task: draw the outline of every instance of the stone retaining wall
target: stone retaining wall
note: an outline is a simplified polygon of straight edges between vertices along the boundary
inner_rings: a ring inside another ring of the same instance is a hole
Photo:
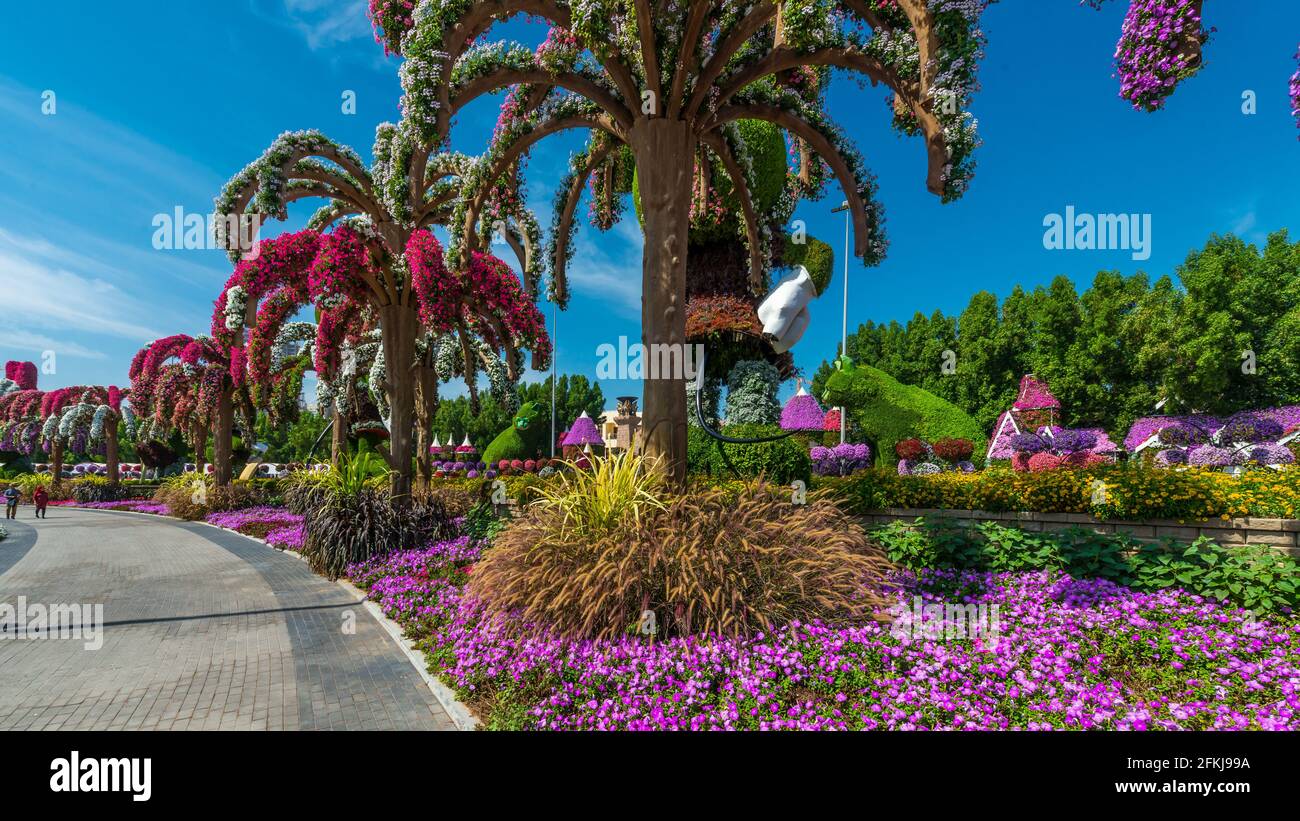
[[[1083,528],[1104,534],[1127,533],[1142,541],[1157,541],[1172,537],[1181,542],[1190,542],[1201,536],[1205,536],[1224,546],[1252,544],[1274,546],[1300,559],[1300,519],[1245,518],[1226,520],[1193,521],[1157,520],[1136,521],[1100,520],[1088,514],[1019,512],[1000,512],[934,509],[905,509],[891,508],[872,512],[862,517],[868,524],[881,524],[896,521],[910,521],[922,516],[947,518],[965,527],[976,522],[993,521],[1016,526],[1028,531],[1058,531],[1073,527]]]

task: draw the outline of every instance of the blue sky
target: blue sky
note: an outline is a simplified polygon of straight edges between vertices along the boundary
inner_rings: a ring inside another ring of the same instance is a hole
[[[153,249],[153,217],[166,212],[207,213],[219,188],[282,131],[316,127],[368,157],[376,123],[398,118],[397,58],[386,58],[372,38],[363,0],[249,0],[134,2],[129,13],[102,3],[20,4],[7,11],[0,46],[0,361],[55,351],[57,371],[42,377],[42,388],[82,383],[125,383],[129,359],[142,344],[161,335],[206,331],[213,301],[231,270],[222,252]],[[884,263],[870,270],[850,261],[849,322],[907,320],[917,311],[959,313],[974,292],[985,288],[1003,296],[1017,283],[1031,288],[1064,273],[1084,288],[1100,268],[1166,274],[1213,232],[1234,232],[1255,243],[1277,228],[1300,229],[1300,146],[1286,95],[1300,33],[1300,5],[1292,0],[1210,1],[1206,21],[1216,28],[1203,72],[1181,86],[1162,113],[1140,115],[1118,98],[1111,62],[1125,3],[1094,12],[1072,0],[1002,0],[984,14],[989,42],[974,110],[983,140],[972,188],[962,200],[944,206],[926,191],[923,146],[890,130],[883,91],[838,78],[827,101],[878,177],[891,249]],[[599,344],[639,338],[640,234],[632,218],[605,235],[583,223],[571,271],[572,306],[558,318],[559,370],[595,376]],[[1127,251],[1045,251],[1042,219],[1071,205],[1081,212],[1150,213],[1153,221],[1151,259],[1136,262]],[[831,290],[813,304],[813,325],[794,353],[808,374],[835,349],[840,332],[842,258]],[[528,165],[529,197],[545,227],[553,190],[578,140],[552,139],[537,147]],[[452,131],[455,149],[479,154],[496,119],[498,100],[488,98],[461,114]],[[813,234],[842,249],[843,217],[829,212],[843,197],[835,189],[796,212]],[[535,43],[543,33],[535,25],[514,21],[495,30],[501,36]],[[267,232],[299,228],[311,209],[305,207]],[[605,383],[606,397],[640,392],[636,383]],[[347,89],[356,92],[357,114],[343,115],[340,100]],[[1241,114],[1242,93],[1257,94],[1258,114]],[[42,93],[55,92],[56,114],[42,114]]]

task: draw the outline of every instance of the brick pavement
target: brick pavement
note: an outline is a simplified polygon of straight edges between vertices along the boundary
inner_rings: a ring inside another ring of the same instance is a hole
[[[11,537],[0,544],[0,604],[16,605],[20,595],[30,603],[104,604],[103,646],[93,651],[76,639],[0,640],[0,729],[288,729],[456,729],[454,724],[383,629],[350,593],[310,572],[303,562],[226,531],[173,520],[55,507],[43,521],[23,519],[7,523]],[[345,618],[356,626],[352,634],[344,630]]]

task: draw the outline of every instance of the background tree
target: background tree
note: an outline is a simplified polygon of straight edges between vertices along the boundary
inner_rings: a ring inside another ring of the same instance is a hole
[[[1031,372],[1048,382],[1062,404],[1067,426],[1102,427],[1121,437],[1136,418],[1153,414],[1196,411],[1224,413],[1300,402],[1300,294],[1300,243],[1291,242],[1286,231],[1278,231],[1259,249],[1233,236],[1211,236],[1204,247],[1190,253],[1174,277],[1164,276],[1152,282],[1142,273],[1126,277],[1114,271],[1101,271],[1081,294],[1064,276],[1029,292],[1016,285],[999,305],[993,293],[977,292],[959,318],[917,314],[907,325],[864,323],[847,339],[851,357],[954,402],[988,430],[1014,399],[1020,376]],[[942,378],[933,367],[935,351],[948,344],[957,355],[955,376]],[[814,376],[814,390],[819,396],[831,369],[824,361]]]
[[[584,375],[560,374],[556,385],[555,397],[557,433],[567,429],[584,411],[591,419],[598,420],[605,407],[605,398],[598,382],[591,381]],[[519,385],[519,402],[536,402],[551,406],[551,378],[549,375],[544,381]]]

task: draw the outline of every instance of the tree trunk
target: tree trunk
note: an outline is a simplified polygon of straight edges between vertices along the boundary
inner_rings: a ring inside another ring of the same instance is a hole
[[[642,337],[647,363],[685,362],[686,276],[687,247],[695,147],[695,137],[685,122],[663,118],[639,119],[628,137],[636,160],[644,224]],[[675,368],[669,373],[657,372],[648,366],[643,389],[642,446],[647,456],[658,461],[671,486],[682,488],[686,480],[687,424],[685,368]],[[663,349],[672,352],[670,356],[659,356]]]
[[[434,368],[422,363],[416,371],[418,377],[416,402],[417,432],[416,462],[419,468],[419,486],[426,490],[431,486],[433,470],[433,459],[430,449],[438,400],[437,391],[437,374]]]
[[[331,462],[336,469],[341,468],[341,459],[346,452],[347,444],[347,436],[350,423],[347,415],[340,412],[336,406],[334,410],[331,445]]]
[[[214,463],[214,481],[217,487],[229,486],[232,476],[232,449],[233,403],[229,391],[223,391],[219,399],[216,420],[213,433]]]
[[[411,306],[399,304],[384,307],[381,312],[382,338],[387,374],[387,392],[390,408],[389,452],[391,473],[390,490],[394,502],[401,503],[409,499],[412,487],[414,415],[414,380],[410,369],[414,361],[417,315]]]
[[[107,474],[108,479],[111,484],[117,484],[119,480],[119,453],[117,420],[110,416],[104,423],[105,451]]]
[[[204,465],[206,457],[207,430],[201,425],[195,424],[192,436],[193,444],[195,451],[195,458],[196,472],[200,477],[204,476]]]
[[[51,483],[53,487],[59,487],[62,482],[63,452],[63,445],[56,435],[51,450],[52,469],[51,467],[52,478]]]

